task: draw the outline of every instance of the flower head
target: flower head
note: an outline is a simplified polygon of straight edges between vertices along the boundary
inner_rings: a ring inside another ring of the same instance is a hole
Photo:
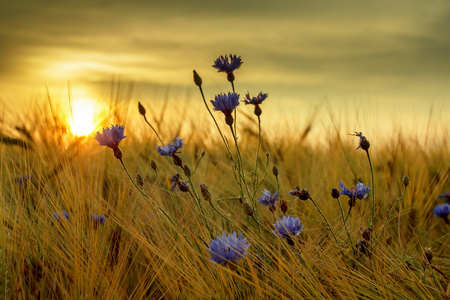
[[[295,198],[299,198],[301,200],[308,200],[310,197],[309,191],[305,189],[299,189],[298,185],[297,187],[292,189],[288,194],[289,195],[295,196]]]
[[[220,72],[226,72],[227,74],[231,74],[242,65],[242,61],[240,56],[232,55],[230,53],[230,56],[226,55],[225,56],[221,56],[214,61],[214,63],[213,67],[217,69],[219,73]]]
[[[369,149],[370,145],[370,143],[365,136],[362,135],[362,132],[356,132],[353,134],[349,134],[355,136],[356,136],[360,138],[359,146],[355,149],[359,149],[360,148],[367,151]]]
[[[158,151],[161,156],[172,156],[179,152],[178,150],[183,147],[184,140],[180,138],[176,137],[173,143],[171,140],[167,146],[161,145],[163,146],[156,146]]]
[[[104,215],[100,215],[92,214],[92,221],[97,224],[104,224],[106,220]]]
[[[256,97],[251,98],[248,92],[246,95],[244,101],[246,105],[250,104],[257,105],[261,104],[268,96],[268,95],[269,94],[260,92]]]
[[[17,179],[17,183],[20,189],[26,189],[26,188],[28,185],[28,181],[32,179],[33,177],[33,175],[31,174],[27,176],[25,175],[23,175]]]
[[[180,177],[179,173],[177,173],[170,178],[171,185],[171,189],[169,189],[173,192],[177,188],[182,192],[187,192],[189,191],[189,187],[186,181],[184,181],[180,180]]]
[[[211,100],[211,102],[213,106],[215,111],[220,111],[226,115],[231,115],[231,114],[236,107],[239,106],[239,94],[229,92],[228,94],[219,94],[215,96],[215,100]]]
[[[217,236],[216,239],[212,239],[211,243],[209,244],[210,248],[206,249],[211,253],[212,257],[209,259],[219,264],[230,263],[234,263],[239,261],[243,257],[247,255],[247,250],[252,245],[247,243],[247,238],[243,238],[242,234],[236,235],[235,231],[227,236],[224,232],[222,236]]]
[[[270,191],[265,189],[263,192],[263,196],[261,196],[258,200],[261,205],[268,206],[271,211],[273,212],[275,209],[275,202],[279,201],[278,200],[278,193],[276,192],[272,195],[271,196]]]
[[[364,184],[358,181],[356,188],[352,189],[347,189],[343,183],[344,182],[340,181],[339,185],[342,190],[340,193],[342,195],[346,195],[352,200],[356,198],[361,200],[365,199],[368,195],[368,191],[370,190],[370,187],[368,187],[364,186]]]
[[[283,218],[278,219],[275,224],[272,225],[277,229],[272,231],[273,233],[281,238],[289,238],[292,236],[296,236],[300,234],[300,232],[304,226],[304,224],[300,225],[301,221],[297,218],[293,218],[292,216],[283,216]]]
[[[56,212],[52,214],[52,216],[55,220],[60,221],[64,216],[68,221],[69,219],[69,215],[67,211],[63,211],[61,212]]]
[[[446,202],[450,204],[450,192],[446,192],[448,193],[444,193],[438,196],[438,197],[446,200]]]
[[[111,128],[103,128],[102,133],[98,132],[96,133],[95,140],[97,140],[100,146],[105,146],[109,147],[114,150],[118,148],[119,144],[122,139],[126,138],[126,136],[124,136],[124,125],[111,125]]]
[[[450,204],[446,203],[445,204],[441,204],[436,206],[433,210],[434,216],[438,217],[443,218],[446,223],[449,224],[449,220],[448,217],[450,213]]]

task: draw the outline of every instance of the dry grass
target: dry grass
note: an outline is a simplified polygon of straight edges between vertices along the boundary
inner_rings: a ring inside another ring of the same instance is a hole
[[[353,253],[344,229],[338,205],[330,195],[331,188],[337,187],[340,179],[350,187],[359,179],[369,185],[370,174],[365,152],[355,150],[358,140],[351,137],[336,124],[320,137],[325,139],[318,148],[309,142],[313,121],[292,132],[269,138],[262,136],[258,178],[264,177],[266,162],[265,152],[271,153],[265,180],[255,193],[259,198],[264,188],[275,192],[277,185],[271,170],[274,163],[280,171],[280,193],[288,203],[288,214],[300,218],[305,227],[293,246],[264,231],[245,214],[239,201],[220,199],[240,196],[231,165],[204,107],[194,105],[195,114],[174,120],[169,118],[167,107],[147,115],[165,141],[173,140],[176,135],[186,139],[181,158],[193,169],[203,150],[207,152],[193,177],[194,187],[198,192],[200,183],[210,188],[214,205],[232,220],[231,225],[207,205],[207,220],[213,236],[241,229],[252,245],[247,256],[234,268],[212,264],[202,239],[209,242],[211,237],[196,206],[184,193],[173,193],[174,201],[181,207],[183,216],[176,209],[158,180],[166,187],[170,186],[169,178],[178,171],[170,158],[160,157],[155,148],[158,140],[134,107],[114,99],[103,125],[114,123],[125,124],[127,137],[121,144],[124,161],[133,177],[137,172],[144,177],[144,191],[176,221],[176,227],[135,189],[110,149],[98,146],[92,137],[76,138],[65,130],[65,121],[49,103],[27,114],[16,124],[5,124],[3,135],[17,140],[13,144],[4,139],[1,145],[1,178],[0,285],[2,298],[38,298],[139,299],[143,298],[184,299],[262,298],[315,299],[433,299],[450,297],[450,274],[449,227],[440,219],[433,217],[432,209],[439,202],[438,195],[450,189],[450,158],[448,133],[424,145],[422,141],[400,134],[370,148],[375,170],[376,194],[376,227],[373,234],[371,256]],[[240,145],[246,170],[253,170],[258,135],[252,115],[242,116],[238,128]],[[353,244],[360,240],[359,228],[366,228],[370,213],[370,199],[359,202],[350,216],[348,223]],[[329,221],[341,245],[337,247],[323,220],[309,201],[294,200],[286,193],[296,185],[309,190]],[[378,237],[387,212],[404,189],[400,178],[407,173],[411,180],[404,198],[389,219],[383,236]],[[276,217],[261,205],[259,212],[260,222],[270,228]],[[442,274],[423,262],[424,247],[431,247],[434,255],[432,263]],[[24,174],[34,174],[26,188],[19,189],[16,179]],[[90,217],[93,213],[106,216],[106,224],[95,227]],[[68,221],[55,221],[51,214],[65,210],[71,215]],[[158,165],[158,179],[150,166],[152,158]],[[386,245],[385,238],[392,235],[392,245]],[[186,220],[191,222],[199,235],[194,232]],[[341,197],[344,209],[348,207],[345,199]],[[219,124],[224,125],[220,115]]]

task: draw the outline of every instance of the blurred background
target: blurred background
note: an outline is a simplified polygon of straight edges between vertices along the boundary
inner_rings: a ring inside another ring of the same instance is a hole
[[[113,96],[131,101],[133,109],[138,101],[156,108],[169,99],[169,109],[175,103],[203,103],[192,79],[193,68],[202,76],[207,100],[212,99],[215,94],[231,90],[225,76],[211,67],[217,56],[231,53],[241,56],[244,62],[241,68],[235,72],[237,92],[244,96],[248,91],[252,96],[261,91],[270,94],[263,106],[263,122],[270,124],[289,123],[293,126],[314,117],[317,129],[330,126],[330,113],[339,124],[349,123],[354,130],[385,134],[394,131],[425,133],[430,122],[443,123],[443,131],[432,134],[448,136],[448,116],[450,112],[450,39],[448,33],[450,26],[450,1],[437,1],[426,5],[421,1],[315,1],[196,1],[45,1],[26,0],[22,1],[1,1],[0,9],[0,100],[3,105],[3,120],[14,119],[14,113],[50,97],[64,109],[95,116],[97,105],[106,105]],[[240,107],[251,112],[251,108]]]

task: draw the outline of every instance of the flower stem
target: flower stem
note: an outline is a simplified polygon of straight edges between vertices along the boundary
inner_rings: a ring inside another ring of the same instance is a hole
[[[371,228],[374,229],[375,223],[375,190],[374,179],[374,175],[373,168],[370,156],[368,150],[366,150],[366,152],[368,159],[370,167],[371,172],[372,184],[372,203],[371,222]]]
[[[353,251],[353,253],[356,253],[356,251],[353,245],[353,243],[349,232],[347,227],[346,220],[344,217],[344,212],[339,198],[337,198],[338,203],[340,208],[342,220],[343,220],[344,227],[346,231],[349,241]]]
[[[258,143],[256,155],[256,159],[254,175],[255,176],[254,185],[254,190],[256,190],[257,185],[258,181],[258,177],[257,173],[258,165],[259,153],[261,141],[261,123],[260,116],[258,116]]]
[[[320,214],[325,221],[329,230],[333,236],[339,248],[339,243],[333,231],[332,230],[330,225],[327,219],[322,212],[315,202],[310,196],[309,198],[315,207],[316,209]]]
[[[406,191],[406,186],[404,186],[404,189],[402,195],[396,200],[388,213],[382,228],[380,232],[379,237],[381,237],[386,225],[388,221],[389,217],[391,214],[394,208],[397,204],[400,201],[404,198]]]
[[[188,242],[191,247],[193,247],[193,246],[190,240],[181,232],[179,224],[175,223],[172,218],[168,215],[166,211],[164,210],[152,199],[135,183],[125,165],[122,159],[119,159],[124,169],[130,180],[137,190],[148,200],[162,213],[163,213],[166,218],[171,222],[177,232],[182,235],[184,239]],[[209,244],[197,233],[197,235],[207,247]]]
[[[153,126],[150,124],[145,115],[143,115],[144,119],[146,122],[154,132],[161,143],[164,144],[162,140]]]

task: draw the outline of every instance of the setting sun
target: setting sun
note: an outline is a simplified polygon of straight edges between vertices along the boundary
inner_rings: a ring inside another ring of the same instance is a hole
[[[86,100],[75,100],[72,104],[71,116],[69,120],[70,126],[72,133],[79,136],[83,135],[87,135],[93,131],[95,127],[94,122],[94,106],[92,101]]]

